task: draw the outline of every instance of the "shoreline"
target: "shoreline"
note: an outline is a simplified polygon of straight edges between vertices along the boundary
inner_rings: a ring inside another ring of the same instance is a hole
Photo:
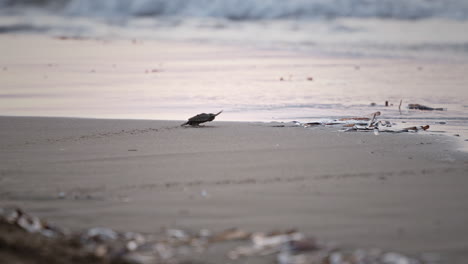
[[[257,120],[272,121],[296,120],[306,122],[331,117],[361,116],[378,111],[382,111],[382,118],[399,123],[407,122],[410,126],[428,125],[449,135],[459,134],[461,139],[468,139],[468,121],[464,104],[466,76],[466,64],[448,63],[378,58],[355,58],[310,54],[301,50],[292,50],[265,49],[228,44],[196,43],[188,41],[144,41],[121,39],[111,41],[99,40],[54,39],[46,36],[5,34],[0,37],[0,45],[4,55],[0,68],[1,79],[0,84],[4,88],[0,94],[0,112],[4,115],[81,117],[154,120],[159,119],[182,120],[201,112],[216,112],[224,108],[223,120],[253,121]],[[399,112],[398,104],[403,98],[405,105],[415,103],[441,108],[447,108],[451,111],[424,112],[418,110]],[[468,142],[461,141],[464,150],[468,150]],[[389,101],[390,107],[383,107],[384,101]],[[22,54],[16,50],[26,50]]]
[[[202,128],[182,128],[178,121],[48,118],[21,117],[0,117],[2,125],[0,144],[1,171],[0,206],[19,206],[31,213],[63,226],[75,229],[103,226],[115,229],[151,233],[163,227],[199,230],[206,228],[217,231],[235,227],[251,231],[267,231],[294,228],[325,241],[334,241],[342,245],[367,248],[376,247],[414,255],[430,252],[440,254],[442,259],[461,264],[468,256],[463,246],[468,242],[464,221],[468,217],[466,203],[468,181],[466,177],[468,155],[452,150],[455,142],[442,136],[404,134],[340,133],[331,128],[273,127],[270,123],[213,121]]]
[[[462,136],[465,135],[465,131],[455,130],[456,132],[460,132],[460,134],[448,134],[449,131],[432,131],[432,125],[427,132],[420,133],[416,133],[420,136],[424,136],[439,135],[446,137],[450,144],[453,152],[458,152],[468,153],[468,140]],[[87,117],[83,117],[53,116],[30,116],[0,115],[0,118],[43,118],[52,119],[57,118],[66,119],[89,120],[110,120],[133,121],[144,121],[167,122],[178,122],[182,123],[187,120],[163,119],[139,118],[130,118],[126,119],[116,118]],[[257,120],[229,120],[227,121],[223,121],[221,122],[244,123],[252,123],[273,124],[283,124],[290,125],[295,121],[273,120],[267,120],[263,121]],[[338,132],[338,130],[344,128],[341,126],[325,126],[336,130],[333,132]],[[338,119],[339,117],[333,118],[317,118],[311,120],[329,120]],[[412,125],[417,125],[420,123],[414,123]],[[414,133],[416,132],[403,132],[406,133]],[[360,133],[366,133],[364,132],[357,132]]]

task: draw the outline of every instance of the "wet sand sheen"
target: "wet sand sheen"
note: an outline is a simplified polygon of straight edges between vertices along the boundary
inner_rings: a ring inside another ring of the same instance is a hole
[[[454,143],[444,136],[403,134],[340,133],[328,128],[274,127],[270,124],[215,121],[202,128],[182,128],[179,121],[108,120],[92,119],[0,117],[2,126],[0,144],[1,175],[0,200],[1,206],[18,205],[37,215],[69,228],[88,228],[94,226],[105,226],[122,230],[153,232],[163,227],[180,227],[195,230],[206,228],[217,230],[234,227],[255,231],[295,228],[322,239],[356,247],[376,247],[413,254],[436,251],[452,263],[461,263],[468,257],[466,223],[468,208],[465,202],[468,197],[467,155],[452,150]],[[59,192],[65,192],[65,199],[58,199]]]
[[[316,118],[326,118],[368,114],[380,110],[386,118],[401,119],[408,121],[416,119],[445,122],[459,120],[463,123],[458,126],[466,127],[467,110],[464,105],[468,98],[466,90],[468,64],[422,60],[321,56],[299,51],[259,49],[238,45],[147,40],[134,42],[124,39],[65,39],[36,36],[1,35],[0,40],[0,87],[0,110],[2,115],[82,117],[94,118],[143,119],[177,120],[186,118],[189,114],[207,111],[216,112],[224,108],[224,120],[233,121],[295,120],[306,121]],[[434,112],[406,111],[406,106],[413,103],[451,110]],[[398,109],[398,103],[403,99],[403,116]],[[384,101],[389,101],[391,107],[383,107]]]

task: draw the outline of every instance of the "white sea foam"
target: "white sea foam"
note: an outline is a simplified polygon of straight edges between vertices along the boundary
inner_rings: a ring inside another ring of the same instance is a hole
[[[413,19],[434,18],[468,19],[468,1],[464,0],[290,0],[286,1],[280,0],[149,0],[136,0],[132,1],[124,0],[76,0],[60,1],[54,0],[42,1],[20,0],[14,1],[0,0],[0,7],[5,7],[23,5],[32,5],[40,7],[52,8],[67,15],[108,17],[161,16],[206,17],[226,18],[235,20],[270,19],[287,18],[291,19],[338,18],[342,17],[373,18]]]

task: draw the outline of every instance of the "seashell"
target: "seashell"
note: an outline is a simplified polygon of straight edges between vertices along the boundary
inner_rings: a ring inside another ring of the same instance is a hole
[[[126,245],[127,250],[132,251],[136,250],[138,247],[138,246],[137,242],[136,242],[132,240],[133,241],[129,241]]]
[[[174,249],[171,247],[163,243],[158,243],[155,245],[155,249],[159,256],[163,259],[168,259],[172,258],[175,254]]]
[[[118,235],[116,232],[111,229],[107,228],[97,227],[96,228],[92,228],[88,230],[85,237],[86,239],[90,239],[100,241],[114,240],[117,239]]]
[[[43,229],[42,223],[41,223],[40,219],[36,217],[32,217],[24,215],[22,215],[17,221],[18,226],[31,233],[35,233],[38,232]]]
[[[206,229],[201,229],[199,232],[199,236],[202,237],[211,237],[213,234],[210,230]]]
[[[398,253],[389,252],[382,255],[381,260],[383,263],[394,264],[411,264],[411,260],[406,257]]]
[[[188,235],[182,230],[178,229],[168,229],[166,232],[169,237],[178,238],[176,239],[184,240],[188,239]]]
[[[40,231],[40,234],[46,237],[50,237],[48,238],[55,237],[57,234],[58,233],[49,229],[44,229]]]
[[[123,235],[126,240],[130,240],[134,241],[138,244],[142,244],[146,242],[146,239],[142,234],[133,232],[127,232]]]

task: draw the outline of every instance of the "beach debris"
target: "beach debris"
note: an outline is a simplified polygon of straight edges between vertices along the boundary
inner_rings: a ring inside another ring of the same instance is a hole
[[[283,232],[274,232],[269,234],[261,233],[262,232],[253,233],[250,237],[251,243],[246,246],[240,246],[232,250],[228,254],[229,259],[237,259],[241,257],[258,256],[265,256],[273,254],[278,253],[285,247],[288,247],[288,250],[293,247],[292,245],[306,244],[310,244],[311,240],[305,241],[306,237],[301,233],[294,230]],[[315,245],[311,248],[316,249]]]
[[[262,257],[270,255],[276,255],[276,260],[278,264],[370,264],[422,264],[427,262],[395,252],[387,252],[377,249],[348,249],[329,244],[321,243],[312,237],[308,237],[302,233],[295,231],[289,232],[272,234],[256,233],[252,234],[250,242],[247,246],[240,246],[228,252],[228,257],[233,260],[241,258],[256,257]]]
[[[292,122],[296,125],[299,126],[309,127],[314,126],[329,126],[340,125],[346,127],[352,127],[356,125],[365,126],[369,124],[369,122],[374,122],[376,116],[380,116],[381,114],[380,112],[376,112],[374,113],[373,113],[367,117],[348,117],[330,120],[323,120],[311,122],[303,123],[296,121]]]
[[[398,107],[400,115],[402,114],[401,109],[401,107],[403,100],[402,98],[399,103],[399,107]]]
[[[202,123],[209,122],[213,121],[215,118],[217,116],[223,112],[223,110],[221,110],[221,111],[215,114],[211,113],[208,114],[206,113],[199,114],[190,118],[189,118],[187,122],[181,125],[182,126],[190,125],[191,126],[198,126]]]
[[[443,111],[446,109],[442,108],[435,108],[419,104],[408,104],[408,109],[420,110],[427,111]]]
[[[39,233],[44,236],[49,237],[53,237],[58,236],[64,234],[64,231],[42,220],[35,216],[24,213],[21,209],[17,208],[0,208],[0,223],[3,222],[16,226],[30,233]]]
[[[400,129],[389,129],[392,125],[392,123],[388,121],[382,120],[377,120],[377,116],[379,116],[381,112],[376,112],[373,116],[371,120],[366,125],[356,124],[353,126],[342,130],[346,132],[353,131],[358,131],[365,132],[367,131],[372,132],[376,135],[378,135],[382,132],[391,133],[411,132],[426,131],[430,127],[429,125],[408,127]]]
[[[315,79],[312,77],[307,77],[307,81],[313,81]]]
[[[105,227],[97,227],[78,232],[66,232],[37,217],[25,213],[19,208],[0,208],[0,227],[15,228],[23,232],[39,234],[50,243],[56,243],[59,247],[69,248],[64,251],[70,253],[72,248],[75,255],[83,257],[90,256],[100,261],[92,263],[128,263],[139,264],[162,263],[191,263],[191,256],[201,256],[205,253],[210,254],[209,247],[215,247],[222,252],[227,259],[223,263],[238,259],[245,258],[245,263],[249,262],[248,258],[265,259],[257,263],[271,263],[274,258],[278,264],[404,264],[438,264],[438,260],[433,257],[426,261],[422,258],[412,258],[396,252],[389,252],[378,249],[356,249],[339,247],[333,244],[320,242],[314,238],[296,230],[266,232],[250,232],[237,228],[231,228],[216,233],[206,229],[195,232],[174,228],[168,229],[158,234],[145,234],[134,232],[121,232]],[[0,238],[8,234],[0,232]],[[21,237],[28,239],[25,233]]]
[[[383,252],[377,249],[371,250],[366,250],[360,249],[350,250],[335,248],[324,250],[319,250],[301,254],[294,254],[287,250],[282,250],[278,255],[277,260],[279,264],[346,264],[404,264],[420,264],[425,262],[398,253],[388,252]]]
[[[403,132],[416,132],[420,130],[426,131],[425,130],[429,129],[430,126],[428,125],[424,125],[426,126],[415,126],[404,128],[400,131]]]
[[[117,239],[117,233],[111,229],[108,228],[96,227],[88,230],[85,235],[82,236],[82,239],[96,241],[106,241],[113,240]]]
[[[292,122],[297,126],[309,127],[318,126],[333,126],[338,125],[344,128],[340,131],[348,132],[352,131],[365,132],[372,132],[376,135],[379,135],[381,132],[392,133],[413,132],[424,131],[428,130],[431,127],[428,125],[407,127],[398,129],[399,128],[393,128],[393,123],[387,120],[378,120],[378,117],[381,116],[381,112],[377,111],[365,117],[349,117],[330,120],[325,120],[303,123],[296,121]]]

